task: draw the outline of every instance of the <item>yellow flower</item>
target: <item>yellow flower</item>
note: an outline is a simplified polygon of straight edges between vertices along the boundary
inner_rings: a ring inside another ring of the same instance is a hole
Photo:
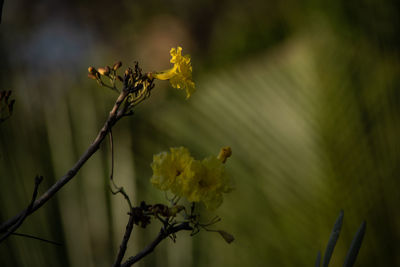
[[[214,210],[222,204],[223,200],[223,193],[227,193],[233,190],[229,176],[226,175],[223,162],[220,157],[213,156],[206,158],[201,161],[195,159],[191,157],[189,151],[185,148],[181,147],[179,148],[170,148],[171,153],[164,152],[154,156],[151,166],[153,170],[153,176],[150,180],[154,186],[164,191],[170,191],[178,196],[184,197],[191,202],[203,202],[208,210]],[[230,155],[231,148],[227,147],[221,150],[229,151],[229,153],[224,152]]]
[[[200,165],[195,172],[195,175],[192,179],[192,191],[185,197],[191,202],[203,202],[209,210],[214,210],[222,204],[223,200],[223,193],[228,193],[233,189],[231,185],[229,177],[226,175],[223,163],[216,156],[212,156],[202,160]]]
[[[170,153],[164,152],[154,156],[151,166],[153,170],[153,175],[151,179],[151,182],[153,185],[161,190],[166,191],[171,190],[171,192],[177,195],[182,195],[182,181],[190,179],[194,176],[194,172],[191,170],[191,166],[194,159],[190,155],[189,150],[183,147],[178,148],[170,148]]]
[[[176,48],[171,48],[170,52],[172,59],[169,61],[175,65],[170,69],[162,72],[150,74],[155,78],[161,80],[169,80],[172,86],[173,87],[179,89],[185,89],[188,99],[195,90],[195,84],[192,79],[192,69],[190,56],[188,55],[182,56],[181,54],[182,50],[181,46]]]

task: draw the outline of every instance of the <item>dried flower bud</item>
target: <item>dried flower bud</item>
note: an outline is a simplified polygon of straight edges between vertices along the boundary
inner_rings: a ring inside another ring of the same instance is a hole
[[[103,75],[107,76],[110,72],[110,70],[108,66],[104,68],[98,68],[97,72],[98,71],[101,75]]]
[[[91,73],[90,74],[89,72],[88,77],[92,79],[97,80],[97,79],[96,75],[95,75]]]
[[[95,68],[91,66],[88,68],[88,72],[92,74],[95,74],[97,72]]]
[[[230,234],[222,230],[218,230],[217,232],[222,236],[227,243],[230,243],[234,241],[234,239],[233,235]]]
[[[122,77],[118,75],[117,78],[119,81],[123,82],[123,78]]]
[[[116,62],[113,66],[113,70],[115,71],[121,67],[122,66],[122,62],[120,61]]]
[[[146,76],[151,80],[153,80],[154,79],[153,74],[152,72],[148,72],[150,73],[146,73]]]
[[[226,162],[227,158],[231,156],[232,155],[232,151],[230,147],[223,147],[223,149],[222,147],[218,156],[218,159],[224,163]]]
[[[125,75],[127,76],[131,74],[132,74],[132,69],[128,67],[125,71]]]

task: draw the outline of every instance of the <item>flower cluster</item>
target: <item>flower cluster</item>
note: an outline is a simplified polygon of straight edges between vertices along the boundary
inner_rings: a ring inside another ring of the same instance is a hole
[[[195,84],[192,79],[192,69],[190,56],[188,55],[182,56],[181,54],[182,50],[181,46],[176,48],[171,48],[170,52],[172,59],[169,61],[175,65],[172,68],[168,70],[156,73],[152,73],[151,76],[156,79],[163,80],[169,80],[172,86],[173,87],[179,89],[185,89],[187,97],[188,99],[195,90]]]
[[[187,198],[189,202],[203,202],[208,210],[214,210],[222,204],[223,198],[223,193],[229,193],[232,189],[231,180],[226,174],[224,168],[224,163],[231,154],[231,149],[228,147],[222,149],[219,156],[210,156],[200,161],[193,158],[188,150],[182,146],[178,148],[170,148],[170,152],[163,152],[154,156],[151,166],[153,170],[153,175],[151,179],[151,183],[160,190],[169,191],[178,196]]]

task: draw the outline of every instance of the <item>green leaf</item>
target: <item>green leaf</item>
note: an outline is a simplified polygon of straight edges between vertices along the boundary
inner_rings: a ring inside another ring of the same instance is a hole
[[[335,223],[331,234],[326,248],[323,262],[322,266],[324,267],[328,267],[334,248],[339,237],[340,232],[343,221],[344,212],[341,210],[339,215]]]
[[[321,253],[322,252],[318,251],[317,256],[315,263],[315,267],[320,267],[321,257]]]
[[[366,223],[367,222],[363,221],[355,235],[352,241],[351,245],[344,262],[343,267],[351,267],[353,266],[355,262],[362,243],[364,235],[365,235],[366,227]]]

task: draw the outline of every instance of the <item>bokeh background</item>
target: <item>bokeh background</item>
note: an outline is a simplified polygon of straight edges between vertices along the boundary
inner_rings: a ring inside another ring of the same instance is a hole
[[[184,53],[191,54],[197,92],[187,101],[184,93],[170,88],[168,82],[157,82],[151,98],[136,108],[134,116],[120,121],[114,129],[115,161],[115,178],[137,203],[142,200],[153,203],[165,201],[164,194],[150,186],[152,155],[176,146],[187,146],[198,159],[218,152],[221,146],[231,145],[233,152],[226,169],[234,179],[236,190],[225,197],[224,204],[214,213],[203,216],[219,215],[223,220],[215,227],[233,233],[236,240],[228,246],[217,234],[203,232],[191,238],[187,232],[179,232],[176,244],[167,239],[137,266],[313,266],[318,249],[324,250],[335,219],[342,208],[345,213],[343,228],[330,266],[341,266],[354,234],[362,221],[367,220],[367,232],[355,266],[400,266],[400,193],[400,54],[400,2],[393,0],[266,1],[262,0],[238,1],[230,0],[210,1],[157,0],[139,1],[51,1],[5,0],[0,28],[0,90],[12,90],[16,101],[13,117],[0,125],[0,221],[7,219],[25,207],[30,201],[35,174],[46,177],[39,190],[43,192],[70,168],[96,136],[116,98],[116,94],[87,78],[87,67],[109,65],[120,59],[126,68],[136,59],[145,72],[169,68],[169,49],[181,45]],[[112,196],[109,191],[110,153],[109,144],[105,141],[100,150],[89,160],[76,177],[42,208],[27,219],[18,231],[63,243],[60,247],[13,235],[0,245],[0,266],[110,266],[117,252],[126,224],[128,207],[121,196]],[[160,226],[155,222],[146,230],[135,227],[126,256],[134,255],[154,238]]]

